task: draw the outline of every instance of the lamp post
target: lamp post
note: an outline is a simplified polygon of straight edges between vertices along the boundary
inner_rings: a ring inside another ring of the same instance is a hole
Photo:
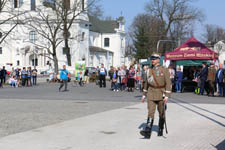
[[[176,42],[178,41],[170,40],[159,40],[157,43],[157,53],[159,49],[160,42]]]

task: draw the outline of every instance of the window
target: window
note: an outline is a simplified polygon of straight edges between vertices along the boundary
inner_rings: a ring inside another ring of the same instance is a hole
[[[64,6],[66,9],[70,9],[70,0],[64,0]]]
[[[14,8],[18,8],[18,0],[14,0]]]
[[[38,59],[36,58],[37,59],[32,59],[32,66],[38,66]],[[34,61],[34,60],[35,60],[36,61]],[[34,63],[35,62],[35,65]]]
[[[30,31],[29,36],[29,38],[30,42],[35,43],[36,39],[36,32],[34,31]]]
[[[66,55],[67,50],[66,52],[66,50],[67,48],[63,47],[63,55]],[[69,50],[70,52],[70,48],[68,48],[68,52]]]
[[[23,0],[19,0],[19,7],[21,7],[23,3]]]
[[[31,10],[34,11],[35,11],[36,7],[36,0],[31,0]]]
[[[84,0],[82,0],[82,11],[86,10],[85,9],[85,7]]]
[[[85,36],[85,32],[82,32],[82,36],[81,41],[84,41]]]
[[[55,6],[55,0],[44,0],[43,3],[44,6],[47,7],[52,7],[50,8],[55,9],[56,4]]]
[[[2,47],[0,47],[0,54],[2,54]]]
[[[20,61],[18,59],[17,61],[17,66],[21,65],[20,64]]]
[[[109,47],[110,45],[110,39],[109,38],[105,38],[104,41],[104,47]]]

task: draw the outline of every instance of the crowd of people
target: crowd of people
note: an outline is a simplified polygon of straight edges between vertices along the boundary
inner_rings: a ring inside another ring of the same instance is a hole
[[[192,67],[188,69],[188,74],[183,71],[179,66],[175,70],[173,66],[169,66],[170,79],[173,86],[176,92],[181,93],[182,91],[182,81],[186,79],[190,79],[197,83],[195,91],[198,95],[204,95],[205,92],[209,96],[213,96],[217,95],[223,97],[225,96],[225,71],[221,63],[218,67],[212,62],[208,67],[207,63],[203,62],[201,66],[196,67]],[[136,89],[142,92],[144,83],[147,82],[147,71],[150,66],[143,66],[142,68],[140,64],[130,66],[129,69],[124,64],[119,67],[113,67],[111,66],[109,72],[105,68],[103,63],[101,67],[97,67],[96,73],[97,79],[97,83],[101,89],[106,87],[106,77],[108,76],[111,83],[111,91],[125,91],[132,92]],[[30,67],[23,67],[21,70],[20,68],[14,69],[13,67],[11,71],[7,71],[4,65],[0,70],[0,87],[2,88],[6,82],[13,87],[23,87],[27,86],[28,87],[37,84],[37,70],[35,66],[33,69]],[[83,83],[88,83],[90,75],[87,68],[83,73],[76,77],[76,79],[82,87]],[[57,75],[53,73],[49,77],[49,82],[53,81],[57,79],[56,81],[62,81],[59,73],[57,77]],[[71,74],[68,71],[67,76],[69,80],[71,75]],[[67,87],[67,83],[64,83],[65,87]]]
[[[148,68],[148,66],[144,66],[143,69],[142,69],[140,65],[136,65],[136,67],[133,65],[130,66],[129,69],[125,65],[121,65],[121,66],[116,68],[116,67],[111,66],[109,71],[108,71],[104,68],[104,64],[102,64],[100,68],[98,66],[97,69],[97,85],[98,83],[100,88],[105,87],[106,87],[106,77],[108,74],[111,84],[111,90],[114,91],[123,91],[127,90],[129,92],[133,92],[134,90],[134,89],[142,91],[146,76],[146,72]]]
[[[4,84],[8,83],[11,86],[16,88],[17,87],[25,87],[25,86],[29,87],[37,84],[37,70],[35,66],[33,69],[30,67],[23,67],[22,69],[18,68],[14,69],[13,67],[11,71],[7,71],[5,68],[5,66],[2,67],[4,68],[0,68],[0,76],[1,80],[0,87],[3,88]]]
[[[180,67],[173,69],[173,66],[169,66],[170,78],[174,88],[176,92],[181,93],[182,91],[182,81],[185,80],[190,80],[194,82],[196,82],[195,93],[199,95],[204,95],[204,93],[209,96],[213,96],[217,95],[221,97],[225,97],[225,72],[223,66],[223,64],[219,64],[219,68],[212,62],[208,65],[205,61],[204,63],[203,61],[202,66],[188,67],[187,71],[182,71]]]
[[[208,96],[215,96],[215,92],[216,93],[221,97],[225,97],[225,75],[224,71],[223,64],[219,64],[219,68],[216,67],[214,63],[210,63],[210,65],[209,67],[206,63],[202,63],[202,69],[197,74],[196,81],[198,82],[198,86],[199,92],[198,90],[197,94],[202,95],[203,95],[205,91]]]

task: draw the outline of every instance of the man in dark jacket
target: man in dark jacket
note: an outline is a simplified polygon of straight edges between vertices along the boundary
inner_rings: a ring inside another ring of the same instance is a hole
[[[204,93],[205,82],[206,82],[208,75],[208,67],[205,61],[204,63],[203,61],[202,66],[203,67],[199,75],[200,79],[200,93],[199,94],[203,95]]]
[[[3,66],[3,69],[1,71],[1,84],[3,85],[5,83],[6,79],[7,71],[5,70],[5,66]]]
[[[225,96],[225,89],[224,80],[225,76],[224,73],[223,64],[221,64],[220,63],[219,68],[216,73],[216,83],[218,84],[219,92],[219,96]]]
[[[2,79],[2,72],[1,71],[2,69],[0,67],[0,89],[2,86],[2,81],[1,83]]]

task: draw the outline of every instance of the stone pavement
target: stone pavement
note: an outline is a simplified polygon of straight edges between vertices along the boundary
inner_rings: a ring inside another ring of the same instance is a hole
[[[150,150],[148,149],[157,150],[225,150],[225,117],[224,112],[225,108],[225,104],[202,104],[184,103],[177,101],[179,100],[171,99],[172,103],[168,103],[167,122],[169,134],[168,134],[163,137],[157,137],[157,127],[158,121],[157,117],[153,127],[152,139],[143,139],[139,134],[140,126],[146,122],[146,113],[147,115],[146,103],[129,106],[122,108],[99,113],[67,121],[61,123],[40,128],[29,131],[16,134],[1,138],[0,141],[0,150]]]

